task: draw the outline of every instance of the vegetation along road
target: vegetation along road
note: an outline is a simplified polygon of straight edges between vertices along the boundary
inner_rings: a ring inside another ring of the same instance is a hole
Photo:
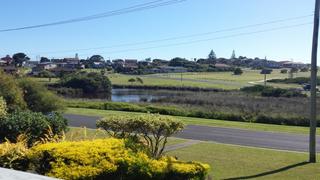
[[[212,141],[221,143],[248,146],[273,149],[295,151],[299,151],[303,152],[308,151],[308,135],[300,135],[285,133],[264,132],[231,128],[215,127],[192,125],[188,125],[185,130],[174,136],[181,138],[197,140],[206,141]],[[96,128],[96,121],[101,118],[97,116],[89,116],[69,114],[66,114],[63,116],[69,120],[69,125],[73,127],[79,127]],[[317,151],[320,152],[320,147],[318,147]],[[318,137],[318,142],[320,145],[320,140]]]

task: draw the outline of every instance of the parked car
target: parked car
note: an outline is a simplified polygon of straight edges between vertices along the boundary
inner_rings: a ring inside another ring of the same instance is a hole
[[[310,91],[311,89],[311,84],[303,84],[303,89],[306,91]],[[316,91],[319,91],[319,89],[320,88],[316,87]]]

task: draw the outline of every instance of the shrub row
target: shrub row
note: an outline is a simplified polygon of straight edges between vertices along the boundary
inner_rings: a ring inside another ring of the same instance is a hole
[[[306,97],[308,96],[304,94],[299,91],[293,89],[289,89],[275,88],[270,86],[254,85],[256,86],[252,86],[241,88],[241,91],[249,93],[258,93],[262,96],[267,97],[288,97],[286,98],[295,97]]]
[[[65,103],[68,107],[77,108],[87,108],[92,109],[111,110],[124,111],[135,112],[142,112],[146,113],[148,112],[153,113],[157,113],[165,115],[184,116],[188,115],[188,111],[182,108],[180,108],[173,106],[161,106],[145,104],[137,104],[121,102],[110,102],[96,101],[76,100],[66,100]]]
[[[278,124],[300,126],[308,126],[308,122],[305,117],[297,117],[293,115],[292,116],[275,114],[275,115],[254,114],[250,113],[238,113],[227,111],[209,111],[198,109],[187,108],[183,108],[175,106],[161,105],[140,104],[117,102],[88,101],[76,100],[69,100],[65,102],[68,107],[77,108],[102,109],[100,110],[111,110],[122,111],[150,113],[158,113],[164,115],[180,116],[189,117],[193,117],[211,119],[216,119],[232,121],[249,122],[265,123],[272,124]]]
[[[290,83],[301,84],[310,83],[310,77],[295,77],[297,78],[293,78],[279,79],[274,79],[268,80],[268,82],[279,83]],[[317,84],[320,85],[320,80],[318,76]]]
[[[138,179],[173,179],[180,180],[195,179],[200,180],[205,178],[209,169],[209,165],[196,162],[185,162],[179,161],[171,157],[164,157],[158,160],[152,159],[142,152],[136,152],[127,147],[125,140],[110,138],[108,139],[89,141],[50,143],[40,145],[33,147],[27,157],[31,164],[31,169],[40,174],[63,179],[93,179],[97,180],[101,179]]]

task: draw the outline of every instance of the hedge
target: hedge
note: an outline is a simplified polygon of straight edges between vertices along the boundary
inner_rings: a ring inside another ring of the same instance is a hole
[[[110,138],[108,139],[104,139],[89,141],[87,141],[51,143],[40,145],[33,147],[28,155],[28,159],[30,159],[31,165],[36,172],[40,174],[63,179],[108,179],[137,179],[141,180],[154,179],[171,179],[184,180],[191,179],[200,180],[205,179],[209,169],[209,165],[196,162],[185,162],[179,161],[171,157],[164,157],[158,160],[149,158],[145,153],[140,152],[136,152],[127,147],[126,140]]]

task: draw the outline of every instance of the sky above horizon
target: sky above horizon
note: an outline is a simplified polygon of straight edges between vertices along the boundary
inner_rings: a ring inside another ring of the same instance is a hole
[[[78,52],[80,58],[85,58],[95,54],[100,54],[106,59],[126,58],[142,60],[149,57],[154,58],[170,59],[176,57],[183,57],[189,59],[206,57],[212,48],[218,57],[230,57],[233,49],[237,56],[257,57],[280,61],[287,60],[309,63],[311,54],[312,26],[314,6],[314,0],[188,0],[176,4],[115,16],[63,25],[7,32],[0,32],[0,57],[18,52],[25,52],[32,60],[36,60],[38,55],[51,58],[72,57]],[[56,0],[52,1],[34,0],[23,1],[19,0],[3,0],[1,3],[0,30],[6,29],[48,23],[102,13],[152,1],[154,0],[119,0],[115,1],[97,0]],[[281,22],[231,30],[227,31],[225,29],[234,28],[263,23],[286,19]],[[195,34],[203,34],[196,36],[189,36]],[[172,38],[172,40],[162,40]]]

